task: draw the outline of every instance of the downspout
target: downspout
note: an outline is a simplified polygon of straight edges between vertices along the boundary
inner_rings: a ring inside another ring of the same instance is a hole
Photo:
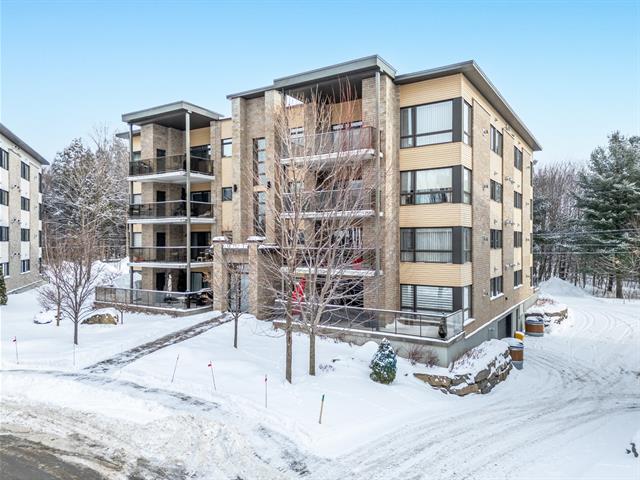
[[[125,239],[126,245],[125,244],[127,257],[131,260],[130,251],[133,225],[127,222]],[[127,169],[127,174],[129,173],[131,164],[133,160],[133,126],[130,122],[129,127],[129,165]],[[134,275],[133,266],[129,266],[129,287],[131,291],[134,286]],[[132,203],[133,181],[127,181],[128,189],[128,202]],[[129,293],[132,297],[132,292]],[[127,218],[128,220],[128,213]]]
[[[376,121],[375,151],[376,161],[376,191],[375,222],[376,235],[375,258],[375,271],[377,295],[377,307],[380,308],[380,293],[381,289],[380,280],[381,265],[380,250],[381,246],[380,229],[381,199],[381,193],[380,189],[381,181],[381,167],[380,152],[381,148],[380,135],[380,72],[378,69],[375,74],[375,99]]]

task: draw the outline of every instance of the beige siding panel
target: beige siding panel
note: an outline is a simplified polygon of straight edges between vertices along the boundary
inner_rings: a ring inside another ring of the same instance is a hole
[[[514,262],[516,266],[515,270],[521,269],[524,264],[523,265],[522,249],[520,248],[514,248]]]
[[[402,85],[399,86],[400,98],[400,107],[416,105],[450,99],[461,96],[462,90],[462,74],[458,74],[449,76]]]
[[[233,231],[233,202],[228,201],[222,203],[222,208],[221,231]]]
[[[191,185],[191,192],[207,191],[211,191],[212,185],[212,183],[196,183]]]
[[[221,161],[221,170],[222,168],[221,177],[221,183],[223,187],[229,187],[233,185],[233,157],[223,157]]]
[[[191,227],[191,231],[194,232],[207,232],[211,231],[211,225],[209,224],[192,224]]]
[[[471,146],[461,143],[461,164],[467,168],[472,169],[473,167],[473,161],[472,157],[473,151]]]
[[[472,227],[472,210],[471,205],[465,204],[460,204],[446,203],[444,204],[416,205],[404,206],[399,207],[399,221],[400,227],[436,227],[461,226]]]
[[[142,192],[142,184],[139,182],[132,182],[132,193],[135,194],[141,194]]]
[[[497,277],[502,275],[502,249],[492,249],[490,252],[490,278]]]
[[[141,150],[141,139],[140,135],[137,135],[133,137],[132,147],[133,145],[133,151],[136,152]]]
[[[206,145],[210,144],[211,138],[210,127],[205,127],[198,129],[194,129],[190,131],[191,139],[190,137],[191,146],[197,146]]]
[[[502,211],[503,204],[495,201],[490,201],[490,228],[495,229],[502,229],[503,221],[503,209]]]
[[[400,158],[400,170],[410,170],[432,168],[436,168],[465,164],[462,160],[462,147],[469,148],[458,142],[454,143],[448,143],[411,148],[400,149],[399,160]],[[468,166],[471,167],[470,159],[468,159]]]
[[[343,102],[336,104],[334,104],[331,113],[331,120],[332,124],[344,123],[362,120],[362,100],[352,100],[354,101]]]
[[[491,151],[490,156],[490,173],[491,179],[501,184],[504,184],[503,177],[503,158]]]
[[[472,283],[472,263],[460,264],[420,263],[411,263],[401,262],[399,276],[401,284],[409,284],[439,286],[449,286],[456,287],[468,285]]]
[[[137,233],[141,233],[142,231],[142,224],[134,224],[132,225],[133,229],[133,232]]]
[[[232,136],[232,127],[233,123],[231,118],[223,120],[220,121],[221,134],[221,139],[227,138],[231,138]]]
[[[514,190],[520,193],[522,193],[523,192],[522,187],[522,180],[523,176],[522,172],[514,168],[514,177],[513,175],[514,181]],[[525,168],[524,165],[523,168]]]

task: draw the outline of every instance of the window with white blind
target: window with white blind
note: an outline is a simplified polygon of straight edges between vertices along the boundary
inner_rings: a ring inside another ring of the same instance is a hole
[[[401,228],[401,261],[406,262],[422,262],[445,263],[451,263],[453,259],[452,244],[452,228]]]
[[[131,246],[134,247],[142,247],[142,233],[140,232],[134,232],[132,233],[131,242]]]
[[[401,172],[401,205],[426,204],[453,202],[453,175],[452,168],[443,168],[408,171]]]
[[[401,148],[415,147],[433,144],[444,143],[453,141],[453,100],[440,102],[417,106],[402,108],[400,112],[401,130]]]
[[[429,313],[434,311],[439,312],[447,311],[449,312],[453,310],[453,287],[447,287],[401,284],[401,308],[406,311],[421,312]]]

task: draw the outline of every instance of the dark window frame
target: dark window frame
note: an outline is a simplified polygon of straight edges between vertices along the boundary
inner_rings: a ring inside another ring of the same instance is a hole
[[[7,170],[9,169],[9,153],[8,151],[1,148],[0,149],[0,168]]]
[[[491,298],[495,298],[504,293],[503,278],[502,274],[501,276],[494,277],[490,279],[490,294]]]
[[[454,98],[449,99],[402,107],[400,110],[400,148],[412,148],[449,143],[453,143],[454,139],[454,121],[455,115],[453,111],[455,107],[454,102]],[[421,133],[416,133],[417,121],[417,108],[439,104],[443,104],[448,102],[451,103],[452,112],[451,119],[451,129]],[[442,142],[430,143],[422,145],[416,145],[418,137],[427,137],[442,134],[451,132],[451,140]],[[411,127],[413,133],[406,135],[402,135],[402,112],[409,110]],[[403,141],[409,139],[412,141],[408,144],[403,146]]]
[[[10,231],[10,227],[8,226],[0,226],[0,242],[8,242],[9,240]]]
[[[20,172],[21,178],[26,180],[29,181],[30,179],[30,165],[23,161],[21,161],[21,166]]]
[[[6,278],[10,277],[10,263],[8,262],[3,262],[1,263],[0,264],[0,273]]]
[[[410,228],[400,228],[400,261],[410,263],[437,263],[448,264],[453,263],[453,252],[454,248],[453,239],[453,227],[412,227]],[[448,230],[450,235],[451,241],[450,249],[446,250],[437,250],[431,249],[425,250],[416,248],[416,236],[417,230],[440,230],[444,231]],[[419,254],[447,254],[450,256],[445,260],[416,260]],[[411,246],[413,248],[405,249],[403,248],[405,235],[410,238]]]
[[[233,156],[233,139],[231,138],[225,138],[221,139],[221,157],[224,158],[229,158]],[[229,155],[225,155],[225,147],[229,147],[230,150]]]
[[[8,206],[9,202],[9,192],[6,190],[0,189],[0,205]]]
[[[514,192],[514,208],[521,209],[522,209],[522,204],[523,200],[522,193],[515,191]]]
[[[25,260],[21,260],[21,273],[28,273],[32,270],[31,269],[30,259],[23,259]]]
[[[233,199],[233,187],[222,187],[221,192],[221,197],[223,202],[232,201]]]
[[[21,210],[24,211],[30,211],[30,199],[26,197],[21,196]]]
[[[254,185],[267,185],[266,164],[266,137],[253,138],[253,163],[254,181]],[[261,154],[264,154],[264,158],[261,160]]]
[[[419,313],[422,312],[454,312],[454,303],[453,299],[454,295],[454,287],[431,285],[405,284],[400,284],[400,307],[402,311],[407,311]],[[448,289],[451,293],[451,309],[441,309],[437,308],[429,309],[424,309],[418,310],[417,300],[418,294],[418,287],[439,288]],[[412,292],[411,307],[406,307],[402,304],[404,304],[402,294],[403,290],[402,286],[407,286],[412,287]]]
[[[502,157],[503,155],[503,136],[502,132],[492,125],[490,125],[490,150]]]
[[[445,203],[453,203],[453,196],[454,176],[453,167],[440,167],[436,168],[421,169],[407,170],[400,171],[400,206],[411,205],[425,205]],[[451,173],[451,187],[444,189],[425,190],[420,192],[416,192],[416,184],[417,172],[441,170],[444,170],[449,169]],[[445,200],[439,201],[420,203],[416,203],[416,197],[419,196],[440,195],[444,195]],[[402,179],[404,173],[410,175],[411,190],[408,192],[403,192],[402,187]]]
[[[473,171],[463,166],[463,170],[462,172],[463,176],[462,183],[462,199],[463,203],[468,204],[472,204],[473,184]],[[469,185],[469,191],[466,190],[465,180],[465,176],[468,171]]]
[[[30,242],[30,229],[28,228],[21,228],[21,242]]]
[[[523,280],[522,269],[518,270],[514,270],[514,288],[518,287],[523,285]]]
[[[490,229],[490,249],[499,249],[503,248],[503,230],[499,229]]]
[[[265,236],[266,232],[266,192],[262,191],[258,192],[254,192],[254,220],[253,224],[254,228],[254,235],[259,236]]]
[[[522,232],[520,231],[514,231],[514,248],[522,248],[522,243],[523,239]]]
[[[467,102],[463,100],[462,110],[462,140],[464,144],[471,146],[473,145],[473,106]],[[468,115],[469,122],[468,126],[465,121],[465,116],[468,109]],[[469,126],[469,131],[465,130]]]
[[[522,171],[523,167],[523,151],[514,146],[514,166],[517,170]]]
[[[462,227],[462,243],[463,263],[473,262],[473,255],[472,253],[473,249],[473,245],[472,228],[470,227]]]
[[[495,201],[502,204],[503,198],[503,185],[497,181],[490,179],[490,199]]]

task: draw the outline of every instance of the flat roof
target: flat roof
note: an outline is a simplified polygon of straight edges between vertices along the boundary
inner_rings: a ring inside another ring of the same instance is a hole
[[[491,82],[485,74],[473,60],[463,62],[449,65],[396,76],[394,80],[396,84],[404,84],[417,82],[461,73],[465,75],[469,80],[489,102],[515,131],[532,147],[534,151],[540,151],[542,148],[537,140],[514,111],[498,90]]]
[[[4,124],[0,123],[0,133],[12,142],[21,149],[27,153],[42,165],[49,165],[48,161],[25,142],[5,126]]]
[[[396,74],[396,69],[378,55],[372,55],[304,72],[298,74],[276,78],[270,86],[258,88],[228,95],[228,99],[239,98],[257,98],[264,95],[265,91],[282,89],[293,90],[313,84],[318,84],[331,81],[342,77],[357,76],[378,71],[387,75],[398,85],[411,83],[460,73],[465,75],[469,80],[525,142],[532,147],[535,152],[542,149],[540,144],[496,88],[476,63],[472,60],[406,74]]]
[[[191,129],[200,128],[209,126],[211,121],[219,120],[223,117],[221,114],[193,104],[185,101],[179,101],[171,103],[137,111],[128,113],[122,115],[122,121],[129,124],[133,124],[139,126],[152,123],[162,125],[170,128],[185,129],[185,112],[191,112],[190,123]]]

